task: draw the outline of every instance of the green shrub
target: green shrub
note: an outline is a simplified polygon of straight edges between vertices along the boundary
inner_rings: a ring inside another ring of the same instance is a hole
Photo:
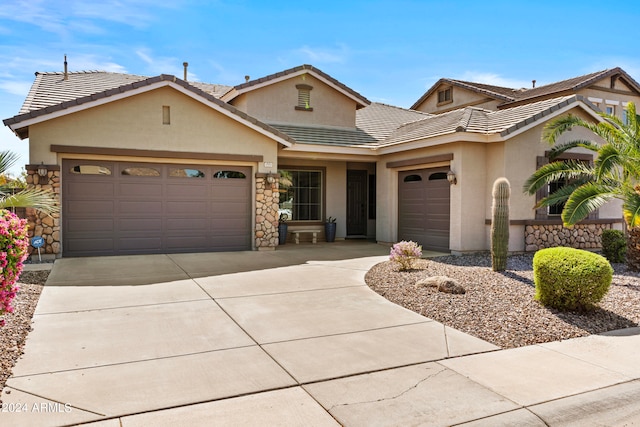
[[[625,236],[623,232],[613,229],[605,229],[602,234],[602,253],[610,262],[617,263],[621,263],[625,261],[627,248]]]
[[[533,264],[535,291],[535,299],[540,301],[543,305],[565,311],[582,311],[592,309],[606,294],[612,281],[613,269],[607,260],[598,254],[578,249],[563,247],[556,247],[540,250],[534,255]]]

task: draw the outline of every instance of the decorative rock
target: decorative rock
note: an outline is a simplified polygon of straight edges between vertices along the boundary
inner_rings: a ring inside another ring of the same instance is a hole
[[[438,291],[446,293],[455,294],[465,294],[466,292],[463,286],[459,285],[457,281],[453,279],[446,276],[431,276],[416,282],[416,287],[435,287]]]

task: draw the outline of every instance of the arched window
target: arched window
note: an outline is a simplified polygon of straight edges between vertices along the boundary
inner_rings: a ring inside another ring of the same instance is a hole
[[[415,182],[422,181],[422,177],[421,176],[416,174],[412,174],[405,177],[403,181],[406,182]]]
[[[130,167],[122,170],[121,175],[128,176],[134,176],[155,177],[159,177],[160,173],[157,169],[148,167]]]
[[[447,173],[445,172],[435,172],[437,173],[433,173],[429,176],[429,180],[442,180],[442,179],[446,180],[447,178]]]
[[[93,175],[111,175],[111,170],[107,167],[96,165],[76,165],[71,168],[70,171],[72,174]]]
[[[214,178],[229,179],[245,179],[246,177],[247,176],[243,173],[238,171],[227,170],[223,170],[225,171],[219,171],[215,172],[213,176]]]
[[[194,178],[205,178],[205,173],[202,171],[197,169],[183,168],[170,168],[169,177]]]

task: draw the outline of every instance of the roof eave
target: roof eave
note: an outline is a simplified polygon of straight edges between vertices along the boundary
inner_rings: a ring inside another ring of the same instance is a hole
[[[21,139],[28,137],[28,127],[32,125],[91,108],[168,86],[198,101],[235,120],[243,123],[249,127],[287,147],[294,145],[295,141],[287,135],[205,92],[174,76],[165,74],[98,93],[68,101],[52,106],[22,114],[3,120],[4,124],[10,128]]]

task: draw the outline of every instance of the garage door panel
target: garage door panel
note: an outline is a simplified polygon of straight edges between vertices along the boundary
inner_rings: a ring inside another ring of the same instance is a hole
[[[92,181],[88,181],[86,182],[75,182],[69,183],[67,188],[68,194],[72,194],[74,198],[83,198],[90,197],[88,198],[114,197],[115,192],[113,183],[98,182]]]
[[[208,203],[205,201],[197,201],[190,200],[181,202],[177,201],[166,201],[166,212],[170,215],[180,215],[188,217],[201,217],[206,215],[206,211]]]
[[[141,199],[154,199],[161,198],[163,194],[163,186],[159,183],[141,183],[129,182],[127,183],[123,183],[119,185],[119,195],[123,197],[127,197]]]
[[[119,250],[131,253],[150,253],[154,252],[157,253],[162,250],[162,240],[160,234],[155,237],[151,236],[147,237],[122,237],[118,239],[119,246]]]
[[[177,200],[208,199],[208,185],[200,179],[192,179],[182,184],[171,184],[167,185],[167,198],[170,199]]]
[[[69,246],[68,250],[75,252],[83,252],[91,255],[108,253],[113,251],[115,247],[114,240],[113,238],[70,238],[65,241],[65,246]]]
[[[207,230],[208,222],[207,218],[198,218],[196,219],[192,218],[184,217],[182,218],[171,218],[167,219],[167,232],[171,232],[182,231],[182,232],[191,231],[203,232]]]
[[[252,242],[251,228],[252,184],[250,167],[224,166],[182,166],[142,163],[104,163],[87,160],[64,160],[63,165],[63,250],[65,256],[132,254],[197,251],[249,250]],[[213,178],[216,172],[221,170],[227,178]],[[94,174],[108,167],[112,174]],[[77,164],[82,165],[81,173],[73,172]],[[190,177],[195,171],[203,177]]]
[[[118,222],[119,226],[119,231],[124,232],[140,232],[149,233],[151,232],[159,234],[162,232],[162,218],[120,218]]]
[[[89,232],[100,232],[107,233],[111,234],[115,229],[115,222],[113,218],[100,218],[84,219],[78,218],[69,224],[65,229],[65,233],[72,233],[76,232],[80,233]]]
[[[67,202],[67,213],[81,218],[89,216],[93,217],[100,216],[108,216],[113,215],[114,211],[115,211],[114,202],[110,200],[73,200]]]
[[[162,216],[162,201],[156,200],[158,201],[126,200],[121,200],[118,205],[118,213],[121,215],[142,215],[150,217],[158,216]]]

